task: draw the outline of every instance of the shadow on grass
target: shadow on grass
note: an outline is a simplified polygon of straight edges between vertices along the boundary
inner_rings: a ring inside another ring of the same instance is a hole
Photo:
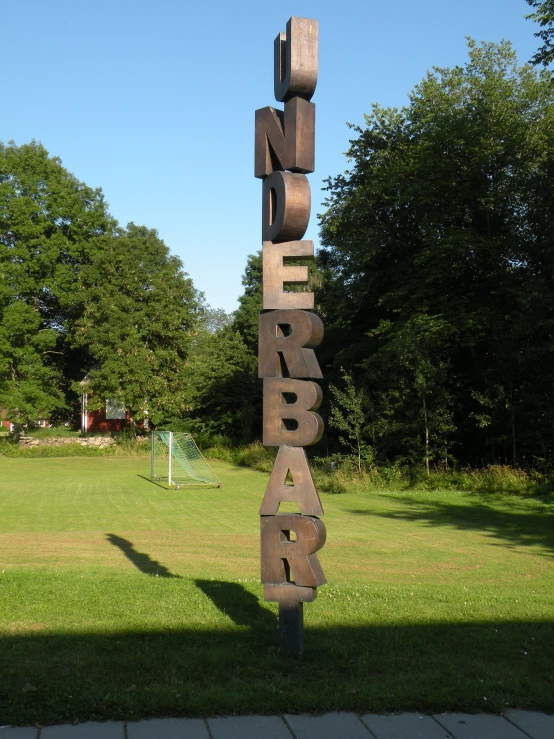
[[[142,474],[137,474],[137,476],[163,489],[164,491],[188,488],[192,489],[201,488],[221,488],[222,483],[216,483],[212,482],[206,483],[199,482],[189,483],[179,483],[176,487],[172,487],[167,483],[162,483],[160,479],[155,479]]]
[[[419,521],[431,526],[442,526],[453,527],[459,530],[471,530],[484,532],[489,536],[503,541],[509,546],[523,546],[538,545],[551,551],[545,552],[545,556],[554,556],[554,514],[552,506],[543,506],[542,510],[530,510],[528,505],[519,507],[516,502],[509,504],[503,509],[472,500],[470,504],[456,504],[433,500],[416,499],[405,496],[386,496],[402,504],[404,509],[384,512],[371,510],[348,510],[350,514],[382,517],[413,522]]]
[[[236,625],[257,628],[277,629],[278,622],[276,615],[261,605],[257,597],[243,588],[239,584],[231,582],[198,579],[194,581],[196,585],[206,596],[210,598],[216,607],[231,619]]]
[[[171,573],[167,568],[156,561],[151,559],[148,554],[137,551],[134,547],[133,543],[125,539],[114,534],[107,534],[106,538],[109,543],[119,548],[131,563],[143,573],[153,577],[172,578],[180,578],[180,576]]]
[[[138,477],[146,481],[155,485],[155,486],[160,488],[166,491],[169,489],[169,485],[161,483],[161,481],[142,474],[137,474],[137,478]]]
[[[15,635],[0,637],[0,723],[13,725],[61,723],[94,720],[132,720],[160,716],[207,716],[249,713],[319,713],[338,710],[382,712],[401,711],[502,711],[507,706],[554,712],[553,670],[554,626],[552,622],[518,622],[458,623],[312,628],[306,623],[306,651],[300,660],[285,659],[278,654],[276,629],[271,618],[261,618],[250,628],[173,628],[165,631],[149,629],[112,633],[83,633]]]

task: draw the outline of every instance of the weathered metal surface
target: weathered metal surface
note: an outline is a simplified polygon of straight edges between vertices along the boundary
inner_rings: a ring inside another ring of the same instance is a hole
[[[313,382],[289,378],[263,378],[263,444],[267,446],[309,446],[316,443],[321,439],[324,429],[324,423],[320,416],[315,412],[322,402],[322,392],[320,386]]]
[[[275,243],[298,240],[304,236],[310,219],[311,201],[311,194],[308,180],[305,175],[288,172],[276,171],[264,179],[262,189],[262,240]]]
[[[313,259],[314,255],[313,241],[306,240],[275,244],[268,242],[263,242],[263,309],[290,309],[309,310],[314,308],[314,292],[285,292],[285,286],[290,285],[308,285],[308,266],[285,264],[285,259]]]
[[[323,324],[316,314],[305,312],[314,309],[314,294],[308,291],[289,291],[291,287],[308,285],[308,267],[290,261],[314,259],[313,241],[302,241],[310,218],[311,194],[306,174],[313,172],[315,159],[315,107],[310,101],[317,83],[318,22],[314,20],[292,17],[287,24],[286,34],[279,34],[274,45],[274,82],[276,99],[285,103],[283,112],[270,106],[256,111],[254,175],[262,179],[263,307],[266,312],[259,317],[259,375],[264,381],[263,422],[263,444],[280,448],[260,509],[262,578],[265,599],[279,602],[279,639],[282,653],[299,656],[303,648],[303,603],[315,600],[316,587],[326,582],[316,554],[325,541],[325,526],[316,516],[324,514],[303,447],[319,442],[323,433],[323,421],[316,411],[322,400],[321,387],[310,380],[322,378],[322,373],[314,351],[323,338]],[[278,513],[280,503],[297,502],[301,514]]]
[[[323,515],[323,510],[308,462],[305,450],[301,447],[280,446],[259,513],[264,516],[278,514],[280,502],[297,502],[301,513],[305,515]],[[292,485],[287,485],[286,482],[289,471],[292,479]]]
[[[293,603],[300,602],[312,602],[316,599],[317,593],[317,588],[303,587],[292,583],[281,583],[277,584],[264,584],[264,600],[267,602]]]
[[[263,178],[278,170],[286,170],[305,174],[313,172],[315,167],[315,105],[300,98],[296,97],[284,104],[284,112],[268,106],[255,112],[255,177]]]
[[[322,341],[324,330],[323,322],[316,314],[298,310],[276,310],[259,315],[258,377],[282,377],[285,370],[289,377],[321,379],[322,375],[314,350]]]
[[[323,521],[318,518],[296,514],[287,513],[261,517],[261,579],[264,584],[275,584],[293,582],[298,586],[317,587],[323,585],[326,581],[316,553],[324,544],[326,539],[326,531]]]
[[[318,77],[318,24],[317,20],[295,17],[291,17],[286,26],[286,33],[280,33],[276,38],[274,44],[274,94],[277,101],[285,101],[295,96],[310,100],[315,91]]]

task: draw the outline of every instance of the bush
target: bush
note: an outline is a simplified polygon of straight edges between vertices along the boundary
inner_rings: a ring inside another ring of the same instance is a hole
[[[175,432],[191,432],[191,421],[173,417],[165,420],[157,427],[160,431],[169,430]]]
[[[120,432],[112,434],[116,445],[113,454],[124,456],[131,456],[135,455],[142,456],[149,453],[150,449],[149,443],[150,441],[150,436],[137,436],[137,428],[126,427]]]
[[[259,471],[270,472],[276,456],[277,450],[271,447],[265,447],[258,441],[243,446],[234,446],[232,440],[225,436],[217,435],[211,437],[202,435],[198,435],[195,439],[204,456],[208,458],[227,462],[241,466],[245,466]]]
[[[271,472],[276,457],[277,451],[275,447],[265,447],[258,440],[242,448],[242,450],[237,456],[237,463],[262,472]]]
[[[474,470],[468,468],[460,470],[449,470],[442,468],[437,468],[427,475],[425,468],[409,467],[400,463],[388,465],[367,467],[360,473],[357,469],[357,460],[350,455],[335,455],[325,458],[314,458],[313,463],[315,481],[320,490],[332,493],[360,493],[372,489],[388,489],[441,490],[454,489],[482,494],[551,495],[554,490],[554,474],[542,475],[535,470],[528,471],[507,466],[496,465]]]
[[[323,474],[320,472],[315,471],[314,478],[318,490],[332,494],[342,494],[348,492],[348,487],[340,478],[338,474],[334,473],[328,474]]]
[[[18,445],[16,439],[11,435],[7,437],[0,438],[0,454],[1,454],[7,457],[16,457],[20,456],[19,451]]]
[[[541,482],[545,478],[535,471],[527,471],[506,466],[494,465],[483,469],[462,472],[460,481],[462,489],[469,489],[478,493],[506,493],[528,495],[532,495],[540,492]]]
[[[225,447],[209,446],[206,448],[200,448],[205,457],[212,459],[223,461],[235,464],[238,464],[237,459],[237,454],[236,450],[230,449]]]

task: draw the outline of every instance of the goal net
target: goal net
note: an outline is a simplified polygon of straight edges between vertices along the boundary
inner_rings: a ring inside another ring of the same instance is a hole
[[[170,486],[174,485],[177,489],[183,485],[221,485],[221,483],[200,452],[190,433],[165,431],[153,431],[151,437],[151,478],[166,482]]]

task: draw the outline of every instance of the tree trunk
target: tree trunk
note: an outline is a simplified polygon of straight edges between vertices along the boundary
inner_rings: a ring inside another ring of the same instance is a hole
[[[424,414],[425,436],[425,457],[427,477],[430,475],[429,454],[429,434],[427,413],[425,396],[423,394],[423,410]]]
[[[512,439],[512,448],[513,466],[517,467],[516,439],[515,432],[515,417],[513,401],[513,391],[510,391],[510,398],[511,421]]]

